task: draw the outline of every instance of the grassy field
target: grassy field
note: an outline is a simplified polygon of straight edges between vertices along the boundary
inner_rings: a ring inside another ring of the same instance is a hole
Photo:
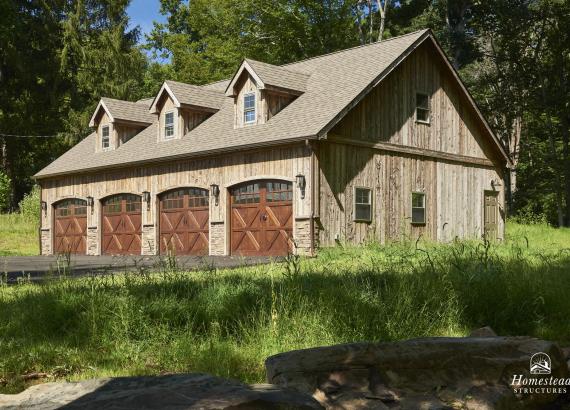
[[[39,254],[38,224],[28,222],[21,214],[15,213],[13,214],[0,214],[0,256],[33,255]]]
[[[509,224],[509,238],[505,243],[461,242],[445,245],[407,243],[323,250],[315,259],[291,260],[287,263],[223,271],[205,266],[203,270],[189,273],[173,270],[72,280],[58,279],[42,285],[23,284],[0,287],[0,391],[15,392],[32,383],[62,379],[76,379],[114,375],[132,375],[198,371],[255,382],[264,381],[263,361],[268,355],[293,349],[354,341],[384,341],[425,336],[464,336],[475,328],[490,324],[500,335],[530,335],[570,344],[570,232],[547,227]]]

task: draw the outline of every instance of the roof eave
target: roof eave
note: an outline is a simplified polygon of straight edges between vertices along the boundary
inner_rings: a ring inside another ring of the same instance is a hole
[[[143,160],[111,165],[80,169],[66,172],[52,173],[42,175],[41,171],[32,177],[37,180],[52,178],[62,176],[88,173],[103,170],[126,168],[141,165],[147,165],[155,163],[161,163],[176,160],[180,160],[188,158],[204,157],[237,151],[242,151],[260,148],[264,148],[303,142],[307,140],[314,140],[319,139],[317,135],[311,135],[307,136],[297,137],[287,139],[270,141],[259,143],[246,144],[239,146],[224,147],[216,149],[201,151],[193,153],[187,153],[167,156],[150,160]]]

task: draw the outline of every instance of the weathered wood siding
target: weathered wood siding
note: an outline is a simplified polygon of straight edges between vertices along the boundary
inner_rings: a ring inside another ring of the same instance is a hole
[[[199,112],[194,110],[188,109],[180,109],[181,113],[182,125],[181,127],[182,131],[182,136],[183,136],[190,131],[199,125],[209,117],[212,113]]]
[[[210,190],[210,184],[218,184],[220,188],[219,206],[212,198],[210,202],[210,254],[226,254],[228,249],[229,220],[228,213],[228,187],[247,180],[272,178],[293,181],[298,173],[310,176],[311,152],[309,147],[302,145],[245,152],[213,158],[196,159],[138,167],[42,180],[42,199],[48,203],[48,212],[42,214],[41,226],[44,235],[50,235],[53,230],[53,203],[65,198],[82,198],[93,196],[95,204],[93,211],[88,211],[88,235],[93,235],[95,239],[88,239],[89,254],[100,254],[100,231],[101,205],[100,200],[108,196],[121,193],[131,193],[139,195],[144,191],[151,192],[151,203],[148,212],[144,203],[142,212],[143,236],[147,233],[143,245],[143,253],[155,253],[158,233],[157,219],[158,195],[163,192],[177,187],[198,187]],[[311,195],[307,195],[302,200],[299,189],[294,185],[293,211],[295,219],[306,220],[311,212]],[[306,192],[310,193],[312,189],[312,178],[307,178]],[[305,223],[294,222],[294,236],[298,238],[297,228]],[[51,249],[44,245],[43,254],[51,253]],[[306,243],[306,238],[299,238],[300,242]]]
[[[367,241],[385,241],[422,238],[434,240],[448,241],[454,238],[478,238],[483,234],[483,195],[485,190],[494,190],[491,180],[500,180],[501,176],[493,168],[447,162],[430,158],[386,152],[374,149],[334,143],[321,143],[319,150],[319,162],[321,167],[319,219],[319,242],[321,246],[333,246],[337,240],[358,244]],[[354,221],[354,187],[364,187],[372,189],[373,203],[373,217],[371,223]],[[411,192],[421,192],[426,194],[426,225],[411,224]],[[499,236],[503,237],[504,217],[499,219]],[[503,192],[499,191],[499,206],[504,209]]]
[[[374,142],[384,142],[479,158],[492,158],[496,155],[490,143],[484,135],[473,110],[443,63],[434,58],[436,52],[431,44],[425,43],[410,55],[406,60],[363,99],[331,132],[345,137]],[[431,111],[430,124],[417,123],[415,119],[416,93],[429,94]]]
[[[479,237],[483,234],[483,196],[485,190],[499,190],[499,208],[504,209],[503,187],[495,183],[502,180],[503,164],[497,160],[497,150],[488,139],[466,99],[445,66],[434,59],[432,45],[426,44],[414,52],[345,116],[329,133],[330,142],[320,143],[319,160],[321,168],[319,217],[321,246],[333,245],[336,240],[358,243],[368,240],[389,241],[422,237],[435,240],[448,241],[454,238]],[[373,188],[373,219],[371,223],[355,222],[353,214],[353,195],[355,186]],[[411,225],[411,192],[422,192],[426,194],[426,225]],[[430,124],[415,122],[416,93],[430,94]],[[503,237],[505,216],[501,213],[499,220],[499,237]]]

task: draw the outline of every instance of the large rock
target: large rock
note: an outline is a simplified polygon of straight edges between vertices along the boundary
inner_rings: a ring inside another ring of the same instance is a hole
[[[153,377],[135,377],[96,379],[72,383],[49,383],[36,385],[17,395],[0,395],[0,408],[5,410],[26,409],[48,410],[57,409],[110,409],[116,410],[155,409],[201,409],[262,410],[266,409],[289,410],[297,409],[304,410],[323,409],[310,395],[269,385],[248,385],[204,374],[182,374]]]
[[[358,343],[294,351],[269,357],[266,361],[267,382],[281,386],[293,388],[312,395],[328,409],[383,409],[388,408],[411,409],[442,409],[455,408],[478,409],[507,409],[542,406],[560,398],[556,394],[516,396],[511,385],[514,375],[529,375],[529,359],[536,352],[546,352],[552,360],[552,377],[568,377],[568,370],[562,352],[556,344],[527,337],[469,337],[465,338],[428,338],[389,343]]]

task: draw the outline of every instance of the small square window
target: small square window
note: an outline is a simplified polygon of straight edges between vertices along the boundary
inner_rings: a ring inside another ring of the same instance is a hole
[[[429,124],[430,120],[430,100],[429,95],[420,93],[416,93],[416,121],[418,122],[425,123]]]
[[[354,221],[361,221],[370,222],[372,219],[372,190],[367,188],[355,187],[354,196]]]
[[[426,209],[425,194],[421,193],[414,192],[412,195],[412,224],[426,224]]]
[[[169,112],[165,114],[165,120],[164,137],[165,139],[169,139],[173,137],[174,135],[174,112]]]
[[[244,94],[244,121],[246,124],[255,122],[256,116],[255,97],[255,93]]]
[[[102,149],[108,149],[110,146],[110,135],[109,126],[103,126],[101,130],[102,132]]]

